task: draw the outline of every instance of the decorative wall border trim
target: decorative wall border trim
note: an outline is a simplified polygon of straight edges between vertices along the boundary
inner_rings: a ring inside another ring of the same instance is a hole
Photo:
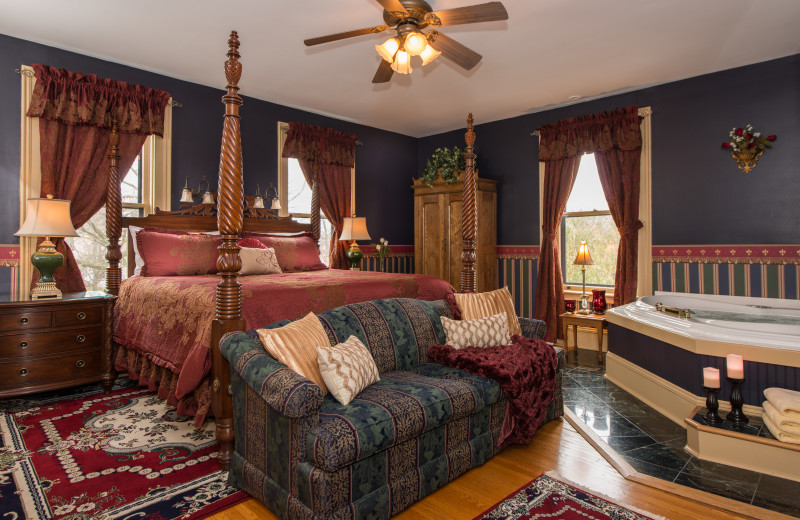
[[[20,244],[0,244],[0,267],[7,267],[11,269],[10,278],[10,289],[9,294],[11,299],[15,299],[18,294],[18,284],[20,261]]]
[[[498,245],[496,248],[496,253],[499,259],[515,259],[538,260],[540,252],[540,246],[536,245]]]
[[[652,250],[653,258],[653,263],[703,263],[732,264],[800,264],[800,245],[796,244],[774,245],[739,245],[673,245],[653,246]]]

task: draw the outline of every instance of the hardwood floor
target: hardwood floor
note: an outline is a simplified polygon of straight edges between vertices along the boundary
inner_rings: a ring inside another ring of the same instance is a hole
[[[564,478],[594,493],[607,496],[617,503],[671,519],[702,520],[751,518],[726,511],[636,482],[624,479],[566,420],[557,420],[542,426],[529,446],[513,446],[506,449],[482,466],[475,468],[425,498],[394,518],[401,520],[431,519],[444,520],[470,520],[541,474],[550,471],[556,471]],[[259,503],[252,499],[210,517],[215,520],[254,519],[274,519],[278,518]]]

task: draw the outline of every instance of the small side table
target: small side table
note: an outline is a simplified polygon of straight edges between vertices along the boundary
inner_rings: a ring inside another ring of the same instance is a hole
[[[593,328],[596,330],[598,339],[598,358],[599,362],[603,362],[602,346],[603,342],[603,331],[607,329],[608,325],[605,315],[592,314],[564,313],[559,316],[563,321],[563,327],[565,346],[565,350],[569,355],[569,326],[572,325],[574,333],[576,354],[577,354],[578,342],[577,330],[578,326]]]

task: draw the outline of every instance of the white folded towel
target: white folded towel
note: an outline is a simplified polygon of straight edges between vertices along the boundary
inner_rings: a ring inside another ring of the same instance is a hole
[[[780,413],[780,411],[769,401],[765,401],[762,405],[764,413],[777,428],[786,433],[800,436],[800,420]]]
[[[799,422],[800,422],[800,392],[775,387],[764,389],[764,395],[769,402],[782,414]]]
[[[779,428],[774,424],[765,412],[762,417],[764,423],[768,428],[774,437],[780,441],[793,444],[800,444],[800,435],[796,435],[789,433],[785,432]]]

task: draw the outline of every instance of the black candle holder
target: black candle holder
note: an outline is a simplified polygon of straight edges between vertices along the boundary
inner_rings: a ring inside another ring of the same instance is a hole
[[[704,387],[707,393],[706,405],[707,411],[705,418],[706,422],[712,425],[720,424],[724,421],[718,414],[719,404],[716,395],[719,389],[715,388]]]
[[[728,378],[728,381],[732,384],[732,388],[730,398],[731,410],[726,417],[727,419],[735,424],[748,423],[749,419],[745,415],[742,410],[743,404],[743,399],[739,386],[745,379],[738,379]]]

